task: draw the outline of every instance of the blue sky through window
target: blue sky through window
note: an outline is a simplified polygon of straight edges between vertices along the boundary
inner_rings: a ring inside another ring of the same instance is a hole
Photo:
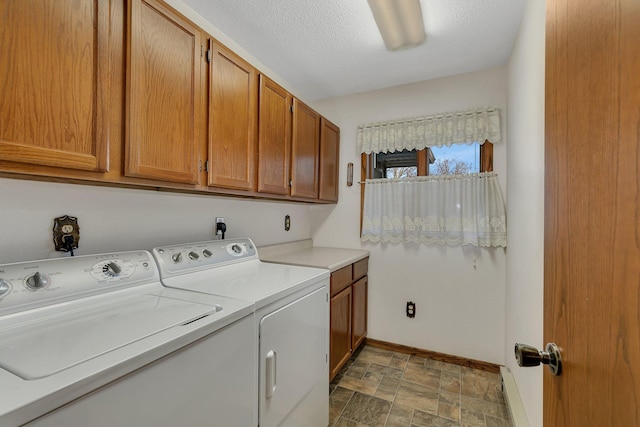
[[[471,145],[461,144],[455,144],[449,147],[431,147],[432,151],[437,161],[440,159],[449,158],[467,163],[471,165],[470,173],[478,173],[480,170],[480,146],[477,142]],[[430,165],[430,172],[432,169],[433,165]]]

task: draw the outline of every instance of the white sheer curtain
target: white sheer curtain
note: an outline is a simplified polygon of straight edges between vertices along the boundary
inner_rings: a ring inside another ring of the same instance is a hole
[[[506,247],[506,216],[503,196],[495,172],[467,175],[431,176],[395,180],[381,179],[366,180],[361,241],[378,242],[403,242],[448,245],[498,246]]]
[[[485,107],[475,109],[383,121],[363,124],[358,127],[357,138],[357,152],[366,154],[407,150],[419,150],[429,147],[451,146],[453,144],[469,144],[476,143],[483,144],[487,140],[493,143],[501,143],[501,130],[499,114],[499,109],[495,107]]]

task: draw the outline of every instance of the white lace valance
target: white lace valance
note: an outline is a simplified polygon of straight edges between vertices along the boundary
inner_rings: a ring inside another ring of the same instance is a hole
[[[491,172],[477,174],[420,177],[397,180],[379,179],[366,181],[361,241],[398,243],[402,242],[460,246],[469,245],[486,247],[493,246],[506,247],[506,215],[503,197],[496,174]]]
[[[357,153],[369,153],[391,152],[415,149],[419,150],[433,146],[440,147],[455,144],[471,144],[475,142],[482,144],[487,140],[493,143],[501,142],[499,111],[495,106],[477,109],[378,122],[365,124],[358,127],[357,140]]]

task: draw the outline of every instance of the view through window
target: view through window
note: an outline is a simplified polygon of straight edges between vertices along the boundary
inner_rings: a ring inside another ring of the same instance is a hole
[[[435,147],[422,150],[406,150],[390,153],[379,153],[370,155],[371,172],[368,176],[375,178],[399,179],[427,175],[442,175],[478,173],[482,171],[481,145],[477,143],[469,144],[456,144],[449,147]]]

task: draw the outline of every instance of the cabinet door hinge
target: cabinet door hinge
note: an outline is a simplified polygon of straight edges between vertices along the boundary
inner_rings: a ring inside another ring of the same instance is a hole
[[[202,172],[203,168],[202,160],[200,158],[198,161],[199,166],[198,167],[199,172]]]
[[[290,106],[290,110],[292,114],[294,112],[294,108],[292,103]]]
[[[212,58],[212,53],[211,49],[208,49],[207,52],[207,62],[210,63]]]
[[[290,179],[289,183],[289,187],[292,187],[292,179]]]
[[[207,159],[205,162],[205,172],[209,172],[209,162]]]

